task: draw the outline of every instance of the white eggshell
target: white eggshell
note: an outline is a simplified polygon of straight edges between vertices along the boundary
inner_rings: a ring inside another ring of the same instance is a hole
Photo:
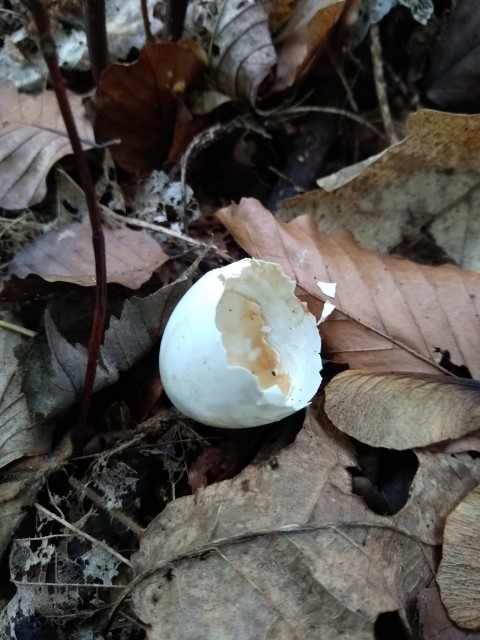
[[[318,389],[321,379],[320,338],[315,318],[294,294],[295,282],[286,276],[278,264],[252,259],[245,259],[222,268],[210,271],[195,283],[176,306],[167,324],[160,347],[160,375],[166,394],[174,405],[187,416],[207,425],[232,428],[253,427],[277,421],[306,406]]]

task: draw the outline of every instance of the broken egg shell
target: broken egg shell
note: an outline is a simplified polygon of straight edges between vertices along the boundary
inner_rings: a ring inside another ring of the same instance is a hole
[[[211,271],[196,282],[178,303],[167,324],[160,347],[160,375],[166,394],[174,405],[186,415],[204,424],[218,427],[237,428],[259,426],[280,420],[306,406],[318,389],[321,379],[320,338],[315,318],[295,295],[295,282],[286,276],[278,264],[254,259],[245,259]]]

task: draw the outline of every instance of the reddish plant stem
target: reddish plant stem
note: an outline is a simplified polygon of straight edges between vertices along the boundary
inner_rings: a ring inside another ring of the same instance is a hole
[[[180,39],[183,31],[186,12],[188,4],[188,0],[167,0],[166,5],[166,14],[165,18],[166,28],[166,39],[174,42]]]
[[[142,0],[140,1],[142,17],[144,28],[146,38],[147,42],[154,42],[155,40],[151,30],[150,21],[148,11],[147,0]]]
[[[92,71],[96,85],[98,86],[100,74],[109,65],[108,43],[106,27],[106,17],[105,0],[84,0],[84,6],[85,26],[90,60]]]
[[[81,449],[96,373],[105,326],[107,297],[105,244],[100,212],[96,201],[93,181],[86,156],[82,147],[59,66],[55,46],[50,29],[50,23],[47,11],[41,0],[22,0],[33,16],[39,35],[41,49],[48,67],[52,84],[71,144],[81,181],[87,204],[92,232],[92,240],[95,262],[96,284],[96,294],[93,324],[88,349],[88,359],[76,426],[73,435],[73,443],[76,450]]]

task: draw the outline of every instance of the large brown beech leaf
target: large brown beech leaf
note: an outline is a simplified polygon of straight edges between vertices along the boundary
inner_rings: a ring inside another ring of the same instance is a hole
[[[428,453],[418,453],[418,466],[405,507],[390,517],[378,515],[366,507],[359,495],[353,495],[349,469],[357,463],[351,444],[334,434],[317,401],[307,409],[305,423],[295,442],[278,454],[274,464],[265,460],[249,466],[235,479],[211,485],[194,495],[175,500],[147,527],[132,561],[137,577],[132,603],[138,616],[149,625],[148,638],[207,638],[217,640],[228,638],[285,640],[310,639],[334,640],[338,638],[373,640],[380,615],[387,612],[405,632],[398,637],[409,637],[407,616],[418,592],[430,583],[435,566],[436,546],[440,543],[447,513],[478,483],[480,463],[466,454],[457,457]]]
[[[195,134],[199,132],[204,123],[193,117],[185,103],[185,94],[201,85],[204,65],[199,56],[201,51],[192,44],[162,43],[149,43],[141,50],[139,60],[131,64],[114,64],[107,68],[101,76],[96,95],[97,118],[95,124],[95,135],[103,141],[120,140],[119,144],[112,145],[111,152],[116,162],[125,170],[133,173],[146,172],[172,164],[177,160]]]
[[[55,96],[54,91],[45,91],[35,98],[18,92],[14,86],[9,84],[1,84],[0,89],[0,207],[11,210],[18,210],[41,202],[47,193],[46,178],[51,167],[62,157],[73,152],[71,147]],[[85,148],[95,146],[92,127],[86,116],[81,97],[68,93],[75,121]]]
[[[288,223],[280,223],[256,200],[243,198],[239,205],[233,205],[218,212],[217,216],[243,248],[254,257],[280,263],[288,275],[295,278],[302,293],[315,311],[315,303],[326,300],[316,283],[323,281],[338,283],[335,312],[321,327],[323,356],[327,359],[349,364],[350,368],[431,373],[439,373],[435,358],[438,350],[447,351],[455,364],[468,366],[472,377],[480,378],[480,332],[478,319],[480,314],[480,275],[449,265],[438,267],[425,266],[395,257],[379,255],[358,246],[347,231],[330,236],[321,232],[309,216],[302,216]]]
[[[83,286],[95,286],[95,266],[90,225],[86,223],[75,223],[57,230],[49,232],[38,237],[30,244],[19,250],[9,265],[9,274],[23,279],[33,273],[49,282],[66,282]],[[168,258],[156,241],[145,232],[126,228],[104,229],[107,283],[119,283],[131,289],[137,289],[150,278],[153,271],[164,263]]]

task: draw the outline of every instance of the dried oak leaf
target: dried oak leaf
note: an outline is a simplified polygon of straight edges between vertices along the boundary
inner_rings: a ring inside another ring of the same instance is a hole
[[[11,210],[18,210],[41,202],[47,193],[46,177],[51,167],[62,157],[73,152],[53,91],[45,91],[35,98],[19,93],[13,85],[6,83],[0,86],[0,171],[2,178],[0,185],[0,207]],[[92,127],[86,116],[80,96],[69,93],[69,99],[75,121],[85,149],[95,146]]]
[[[392,517],[379,516],[368,509],[360,497],[352,494],[350,468],[357,463],[350,444],[334,434],[316,401],[308,408],[304,426],[294,443],[279,453],[274,469],[266,462],[250,466],[232,480],[212,485],[191,496],[174,501],[150,523],[140,541],[140,550],[131,558],[137,577],[132,601],[137,615],[149,626],[149,640],[166,637],[187,638],[198,637],[222,640],[227,637],[250,639],[339,638],[375,639],[375,625],[382,612],[393,614],[399,627],[408,628],[407,609],[414,603],[416,594],[432,580],[436,545],[440,543],[447,513],[474,487],[480,474],[480,463],[466,455],[456,458],[428,453],[418,454],[419,465],[406,506]]]
[[[95,265],[93,252],[91,226],[87,223],[75,223],[54,231],[48,232],[36,238],[33,242],[17,252],[9,266],[9,275],[19,278],[26,278],[31,274],[39,276],[48,282],[66,282],[82,286],[95,286]],[[107,268],[107,282],[120,284],[131,289],[137,289],[150,278],[152,272],[164,263],[168,258],[156,241],[147,232],[131,230],[125,227],[117,229],[104,228],[106,264]]]
[[[476,380],[437,376],[411,376],[399,374],[376,374],[369,371],[346,371],[334,377],[325,390],[326,400],[325,411],[337,428],[360,441],[374,447],[383,447],[401,450],[425,446],[449,439],[456,439],[480,428],[480,382]]]
[[[430,70],[426,77],[425,88],[427,97],[435,104],[441,108],[473,112],[478,112],[480,108],[480,6],[476,0],[459,0],[452,12],[445,31],[432,53]]]
[[[437,577],[442,601],[447,610],[449,617],[461,627],[480,630],[480,534],[479,530],[480,510],[480,486],[476,486],[455,508],[448,516],[445,527],[442,557]]]
[[[452,363],[467,366],[473,378],[480,378],[480,344],[478,338],[478,318],[480,314],[480,275],[449,265],[429,267],[391,256],[379,255],[358,246],[348,231],[331,236],[320,232],[311,216],[301,216],[288,223],[281,223],[255,199],[242,199],[240,204],[227,207],[216,214],[244,250],[254,257],[279,263],[288,275],[294,278],[308,301],[314,307],[316,301],[325,301],[317,282],[337,282],[336,311],[320,327],[323,341],[322,352],[326,359],[349,364],[350,368],[431,373],[438,373],[435,357],[437,350],[449,351]]]
[[[422,110],[410,116],[407,122],[407,136],[402,142],[389,148],[360,167],[360,172],[356,174],[351,166],[318,182],[322,189],[283,201],[277,215],[284,222],[304,213],[312,214],[323,231],[329,233],[348,228],[362,246],[376,251],[387,252],[398,246],[407,235],[430,232],[435,242],[461,267],[480,270],[480,218],[476,213],[480,205],[479,175],[480,171],[480,115],[469,116]]]
[[[97,138],[103,141],[120,140],[119,144],[111,145],[111,153],[117,163],[124,169],[132,173],[149,172],[172,164],[178,159],[194,136],[203,126],[203,122],[193,117],[184,101],[188,92],[201,86],[205,67],[199,56],[201,52],[191,43],[147,43],[141,51],[139,60],[131,64],[113,64],[102,73],[95,99],[97,115],[95,123],[95,131]]]
[[[201,0],[193,0],[189,4],[185,24],[185,33],[190,37],[199,41],[208,55],[208,64],[210,73],[217,88],[232,98],[246,101],[255,104],[260,86],[273,70],[278,59],[272,41],[268,24],[268,11],[270,2],[259,2],[255,0],[212,0],[208,2]]]

